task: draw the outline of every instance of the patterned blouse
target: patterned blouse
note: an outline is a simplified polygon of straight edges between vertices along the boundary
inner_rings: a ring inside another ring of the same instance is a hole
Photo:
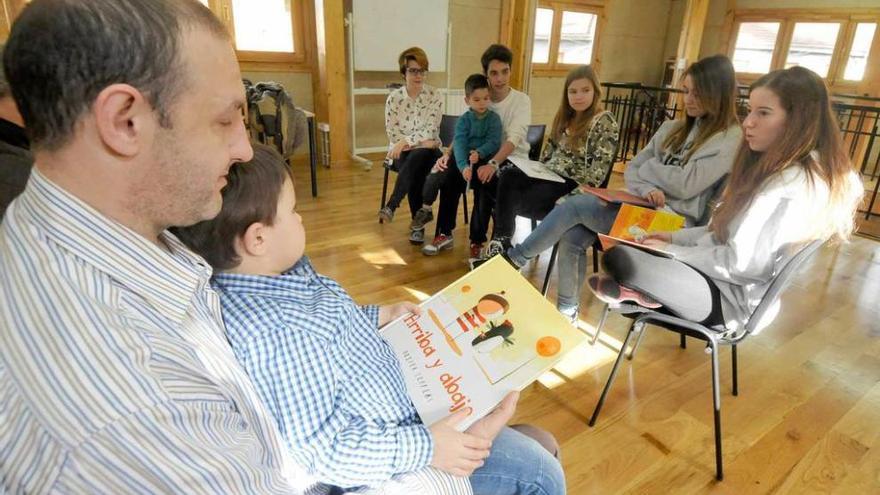
[[[549,139],[541,161],[551,170],[564,177],[572,179],[580,185],[587,185],[596,187],[601,185],[608,171],[613,165],[619,138],[618,125],[612,113],[605,111],[595,116],[582,146],[572,149],[573,139],[566,130],[559,143]],[[573,194],[580,192],[579,188],[574,188]]]
[[[392,91],[387,98],[385,108],[385,129],[391,145],[404,139],[411,147],[422,141],[429,140],[439,141],[439,128],[442,116],[443,101],[438,91],[431,86],[423,85],[422,91],[414,98],[409,97],[405,85]]]

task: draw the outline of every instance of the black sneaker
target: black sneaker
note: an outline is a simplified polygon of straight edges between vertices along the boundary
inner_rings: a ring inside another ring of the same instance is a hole
[[[502,241],[494,239],[489,241],[484,254],[478,258],[471,258],[469,261],[470,269],[473,270],[480,266],[495,256],[501,256],[511,265],[518,270],[519,268],[515,263],[506,256],[506,250]]]
[[[491,239],[488,244],[485,251],[484,257],[488,259],[501,254],[505,253],[506,249],[504,242],[500,239]]]
[[[416,245],[420,245],[424,243],[425,236],[425,232],[424,228],[417,230],[411,230],[409,237],[409,243]]]
[[[427,223],[431,222],[434,218],[431,208],[421,207],[415,214],[411,222],[410,227],[411,230],[419,230],[424,228]]]
[[[393,219],[394,215],[394,210],[386,206],[379,210],[378,216],[380,223],[391,223]]]

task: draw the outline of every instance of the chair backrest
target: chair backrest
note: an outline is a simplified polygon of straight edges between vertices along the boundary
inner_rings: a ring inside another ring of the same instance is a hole
[[[755,330],[769,310],[775,305],[782,293],[786,290],[801,267],[807,261],[813,256],[825,241],[819,240],[815,240],[803,247],[792,257],[788,261],[774,277],[760,302],[746,324],[743,331],[731,340],[740,340]]]
[[[536,161],[540,159],[540,155],[545,135],[546,125],[542,124],[533,124],[528,126],[526,139],[530,146],[529,153],[529,158]]]
[[[614,159],[606,172],[602,182],[598,187],[601,188],[607,188],[612,174],[614,169]],[[616,147],[612,155],[616,159],[618,150]],[[584,166],[586,167],[587,165],[585,162]]]
[[[442,145],[446,147],[450,146],[453,140],[455,129],[459,116],[444,114],[442,116],[439,131],[439,135]]]
[[[715,208],[720,200],[726,186],[729,177],[729,173],[716,182],[715,184],[711,186],[711,191],[708,202],[702,215],[696,222],[695,226],[701,226],[708,225]]]

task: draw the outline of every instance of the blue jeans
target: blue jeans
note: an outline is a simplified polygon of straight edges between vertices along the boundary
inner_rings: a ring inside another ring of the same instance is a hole
[[[554,208],[522,243],[509,249],[508,255],[515,263],[521,266],[559,241],[558,261],[559,282],[557,304],[561,308],[572,308],[578,306],[587,267],[587,250],[597,238],[596,233],[608,233],[620,208],[619,204],[606,203],[590,193],[567,197],[565,201]]]
[[[475,495],[564,495],[566,491],[564,473],[558,460],[535,440],[509,427],[505,427],[493,441],[490,455],[482,466],[469,477]]]

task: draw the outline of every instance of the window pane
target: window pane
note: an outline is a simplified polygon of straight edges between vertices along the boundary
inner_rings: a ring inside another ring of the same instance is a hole
[[[587,13],[564,11],[562,15],[562,25],[560,37],[558,62],[565,64],[589,64],[591,60],[597,19],[597,15]]]
[[[797,65],[813,70],[821,77],[827,77],[840,26],[840,23],[796,23],[794,29],[791,43],[785,64],[785,69]]]
[[[291,0],[233,0],[233,13],[236,47],[240,50],[252,51],[283,52],[293,53],[294,49],[291,9]]]
[[[877,24],[871,23],[858,23],[854,38],[845,70],[844,79],[849,80],[862,80],[865,71],[867,58],[876,29]]]
[[[553,9],[538,8],[536,14],[536,19],[534,39],[532,54],[532,63],[549,63],[549,49],[553,18]]]
[[[780,25],[778,22],[745,22],[740,24],[733,56],[733,62],[736,72],[762,74],[770,70],[773,53]]]

